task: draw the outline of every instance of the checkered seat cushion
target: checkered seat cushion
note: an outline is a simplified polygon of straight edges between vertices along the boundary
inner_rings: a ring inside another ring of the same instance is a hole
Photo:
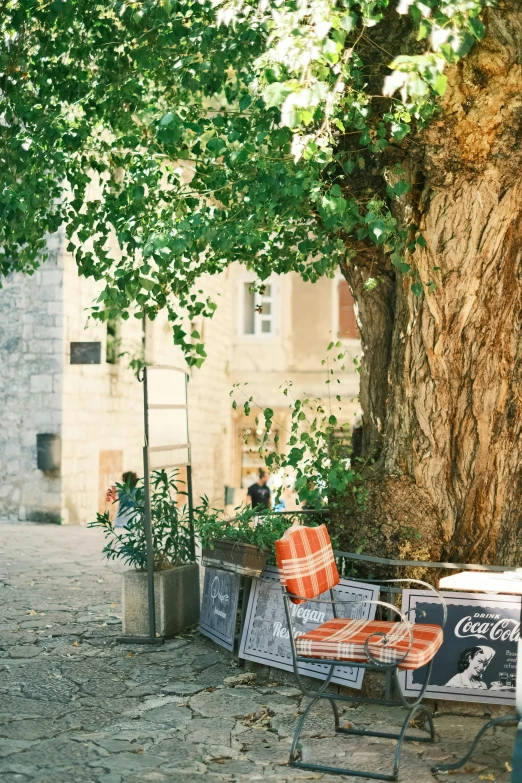
[[[340,660],[369,662],[365,649],[365,642],[371,634],[384,633],[385,637],[372,637],[368,646],[373,657],[382,663],[391,664],[402,658],[408,650],[411,640],[407,624],[387,622],[337,618],[329,620],[310,632],[296,638],[296,649],[299,656]],[[427,664],[435,655],[443,642],[443,629],[437,625],[412,624],[413,644],[405,660],[400,663],[399,669],[417,669]]]
[[[288,529],[282,538],[275,543],[276,557],[281,582],[291,594],[309,599],[314,599],[339,583],[339,577],[327,528],[324,524],[317,527],[297,527]],[[307,601],[294,598],[289,599],[296,605]]]

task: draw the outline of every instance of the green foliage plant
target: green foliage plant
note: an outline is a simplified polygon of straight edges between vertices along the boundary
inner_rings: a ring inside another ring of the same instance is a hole
[[[303,399],[294,396],[291,381],[280,388],[288,400],[291,413],[289,427],[275,420],[273,409],[255,404],[253,397],[249,395],[247,384],[235,384],[231,394],[234,398],[232,404],[235,410],[240,404],[246,416],[250,415],[254,407],[257,412],[255,419],[256,428],[261,426],[262,432],[256,439],[256,446],[269,471],[294,476],[293,486],[301,503],[308,509],[335,508],[341,501],[343,509],[350,508],[354,511],[364,508],[368,496],[361,472],[363,464],[351,460],[349,444],[350,440],[350,424],[340,425],[333,409],[341,410],[341,397],[337,390],[341,380],[339,376],[345,369],[346,355],[341,342],[331,342],[327,349],[327,359],[321,360],[326,372],[326,398]],[[274,436],[275,450],[267,449],[274,423],[287,434],[287,448],[278,451],[279,435]],[[237,399],[241,394],[243,401]]]
[[[486,33],[481,15],[492,0],[269,0],[247,4],[240,0],[53,0],[1,0],[0,5],[0,276],[15,270],[33,273],[46,255],[46,235],[65,227],[69,251],[74,255],[80,274],[100,282],[100,294],[93,306],[93,318],[103,321],[120,316],[154,319],[161,310],[167,311],[176,344],[182,346],[189,364],[199,366],[206,356],[200,333],[184,324],[214,313],[216,305],[200,287],[200,276],[220,274],[235,260],[254,270],[260,281],[293,270],[310,282],[351,261],[361,243],[380,246],[418,295],[433,290],[433,281],[421,279],[415,265],[415,248],[425,242],[415,227],[400,224],[394,208],[412,187],[400,162],[408,150],[408,136],[421,130],[438,111],[439,99],[446,89],[446,66],[459,62]]]
[[[230,516],[220,509],[213,507],[207,497],[203,497],[200,505],[195,510],[195,528],[200,541],[203,548],[213,549],[215,540],[225,540],[238,544],[250,544],[270,553],[268,563],[275,563],[275,543],[297,519],[303,524],[315,526],[323,521],[319,515],[305,517],[297,512],[293,514],[285,514],[269,510],[263,511],[255,510],[249,507],[239,506],[234,510],[234,515]]]
[[[179,506],[179,498],[186,495],[182,488],[183,482],[179,478],[179,471],[173,471],[169,474],[164,470],[152,472],[151,479],[151,508],[154,567],[158,571],[193,562],[190,535],[189,517],[187,505]],[[145,509],[145,496],[142,478],[134,488],[127,484],[117,483],[116,487],[119,501],[124,509],[129,511],[126,527],[114,527],[108,511],[102,514],[98,513],[95,521],[90,523],[88,527],[97,527],[103,529],[106,543],[102,551],[108,560],[122,560],[126,564],[140,570],[146,569],[147,554],[144,521]]]

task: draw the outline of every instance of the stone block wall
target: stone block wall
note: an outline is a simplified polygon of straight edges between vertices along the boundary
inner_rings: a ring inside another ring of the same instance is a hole
[[[133,471],[142,476],[143,412],[142,387],[128,366],[129,358],[121,357],[115,365],[106,362],[107,325],[89,319],[89,309],[100,293],[100,285],[91,279],[80,278],[73,258],[64,251],[63,271],[64,289],[64,343],[62,433],[63,448],[62,463],[62,496],[64,520],[72,524],[85,524],[94,519],[97,511],[105,510],[104,495],[108,486],[120,479],[123,471]],[[70,363],[70,344],[77,341],[101,341],[101,365],[74,365]],[[142,342],[142,321],[133,318],[120,323],[120,352],[139,352]]]
[[[203,280],[204,290],[219,305],[212,319],[202,319],[195,326],[204,341],[207,358],[200,369],[191,368],[189,386],[189,430],[192,446],[194,493],[196,499],[205,494],[218,506],[224,506],[224,485],[234,485],[233,468],[234,431],[230,393],[233,383],[230,364],[236,311],[231,282],[234,270],[230,269],[216,277]]]
[[[74,260],[65,250],[61,233],[49,238],[51,256],[32,277],[13,275],[0,291],[0,406],[4,415],[0,436],[0,517],[79,524],[85,524],[94,519],[97,511],[105,510],[105,489],[128,470],[142,475],[143,414],[142,387],[128,367],[128,358],[122,358],[115,364],[106,363],[106,326],[88,319],[88,309],[98,295],[100,287],[93,281],[79,278]],[[50,473],[37,469],[36,438],[37,433],[54,433],[61,436],[61,469]],[[102,363],[97,365],[71,365],[70,360],[70,342],[101,341]],[[142,346],[142,322],[132,318],[121,324],[121,351],[137,352]]]
[[[89,320],[89,308],[99,295],[99,283],[78,277],[75,261],[65,250],[60,233],[50,238],[51,257],[32,277],[12,276],[0,291],[0,405],[4,416],[0,436],[0,517],[49,520],[84,525],[105,509],[105,490],[127,470],[143,475],[143,388],[128,366],[129,355],[112,364],[106,362],[107,325]],[[260,405],[271,407],[283,423],[288,415],[287,402],[279,387],[292,379],[296,395],[316,396],[325,393],[324,350],[332,335],[332,282],[327,280],[314,287],[291,276],[278,280],[278,327],[270,339],[251,339],[240,334],[238,311],[247,272],[235,264],[220,275],[201,280],[202,289],[219,305],[213,317],[185,325],[189,333],[196,329],[201,335],[208,355],[201,369],[189,369],[189,431],[192,447],[194,502],[206,494],[215,505],[223,505],[225,485],[241,488],[242,427],[253,425],[232,410],[230,392],[234,383],[248,382],[248,391]],[[144,329],[147,362],[185,367],[181,350],[173,346],[172,329],[163,313]],[[62,437],[61,469],[49,475],[36,467],[36,434],[55,433]],[[132,318],[121,322],[119,351],[135,354],[143,347],[143,321]],[[70,363],[70,342],[100,341],[102,360],[100,365],[74,365]],[[343,396],[342,420],[349,421],[357,410],[358,375],[348,371],[337,391]],[[237,491],[235,501],[240,503],[245,492]]]
[[[0,429],[0,516],[11,518],[59,522],[61,518],[61,481],[58,473],[45,473],[37,469],[36,438],[38,433],[61,434],[61,382],[63,367],[63,300],[61,242],[58,234],[49,239],[50,257],[46,264],[32,276],[11,275],[3,284],[0,294],[0,407],[2,411],[2,425]]]

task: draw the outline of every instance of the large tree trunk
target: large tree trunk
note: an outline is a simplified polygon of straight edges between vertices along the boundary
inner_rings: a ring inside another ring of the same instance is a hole
[[[364,353],[361,387],[366,452],[373,450],[378,458],[372,478],[369,507],[356,527],[360,544],[373,546],[384,531],[388,554],[445,556],[463,561],[520,563],[522,550],[522,120],[522,10],[517,2],[487,15],[488,37],[458,66],[448,73],[449,85],[442,113],[415,142],[406,162],[415,177],[412,206],[427,244],[410,258],[424,283],[435,281],[436,291],[417,297],[411,293],[411,278],[385,275],[379,291],[365,292],[361,283],[369,266],[363,254],[344,270],[358,306]]]
[[[388,400],[388,371],[390,363],[395,312],[395,272],[381,252],[377,248],[360,245],[356,250],[356,256],[351,263],[342,266],[342,271],[352,291],[356,304],[363,357],[360,367],[360,390],[359,397],[363,415],[362,455],[376,461],[381,453],[385,428]],[[379,284],[371,290],[366,290],[365,285],[370,278],[379,276]]]

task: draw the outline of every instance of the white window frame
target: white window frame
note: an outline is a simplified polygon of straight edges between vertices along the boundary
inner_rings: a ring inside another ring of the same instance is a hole
[[[238,295],[239,299],[238,316],[238,334],[241,340],[250,341],[268,341],[273,340],[277,337],[278,327],[278,288],[277,283],[274,277],[269,278],[263,282],[271,287],[271,294],[269,298],[262,295],[256,291],[255,296],[255,307],[262,306],[263,302],[270,302],[271,306],[271,311],[270,316],[256,311],[254,313],[254,334],[246,334],[244,330],[245,314],[245,298],[244,293],[246,285],[253,285],[260,282],[254,277],[245,276],[240,279]],[[270,320],[271,326],[270,332],[262,332],[262,323]]]

